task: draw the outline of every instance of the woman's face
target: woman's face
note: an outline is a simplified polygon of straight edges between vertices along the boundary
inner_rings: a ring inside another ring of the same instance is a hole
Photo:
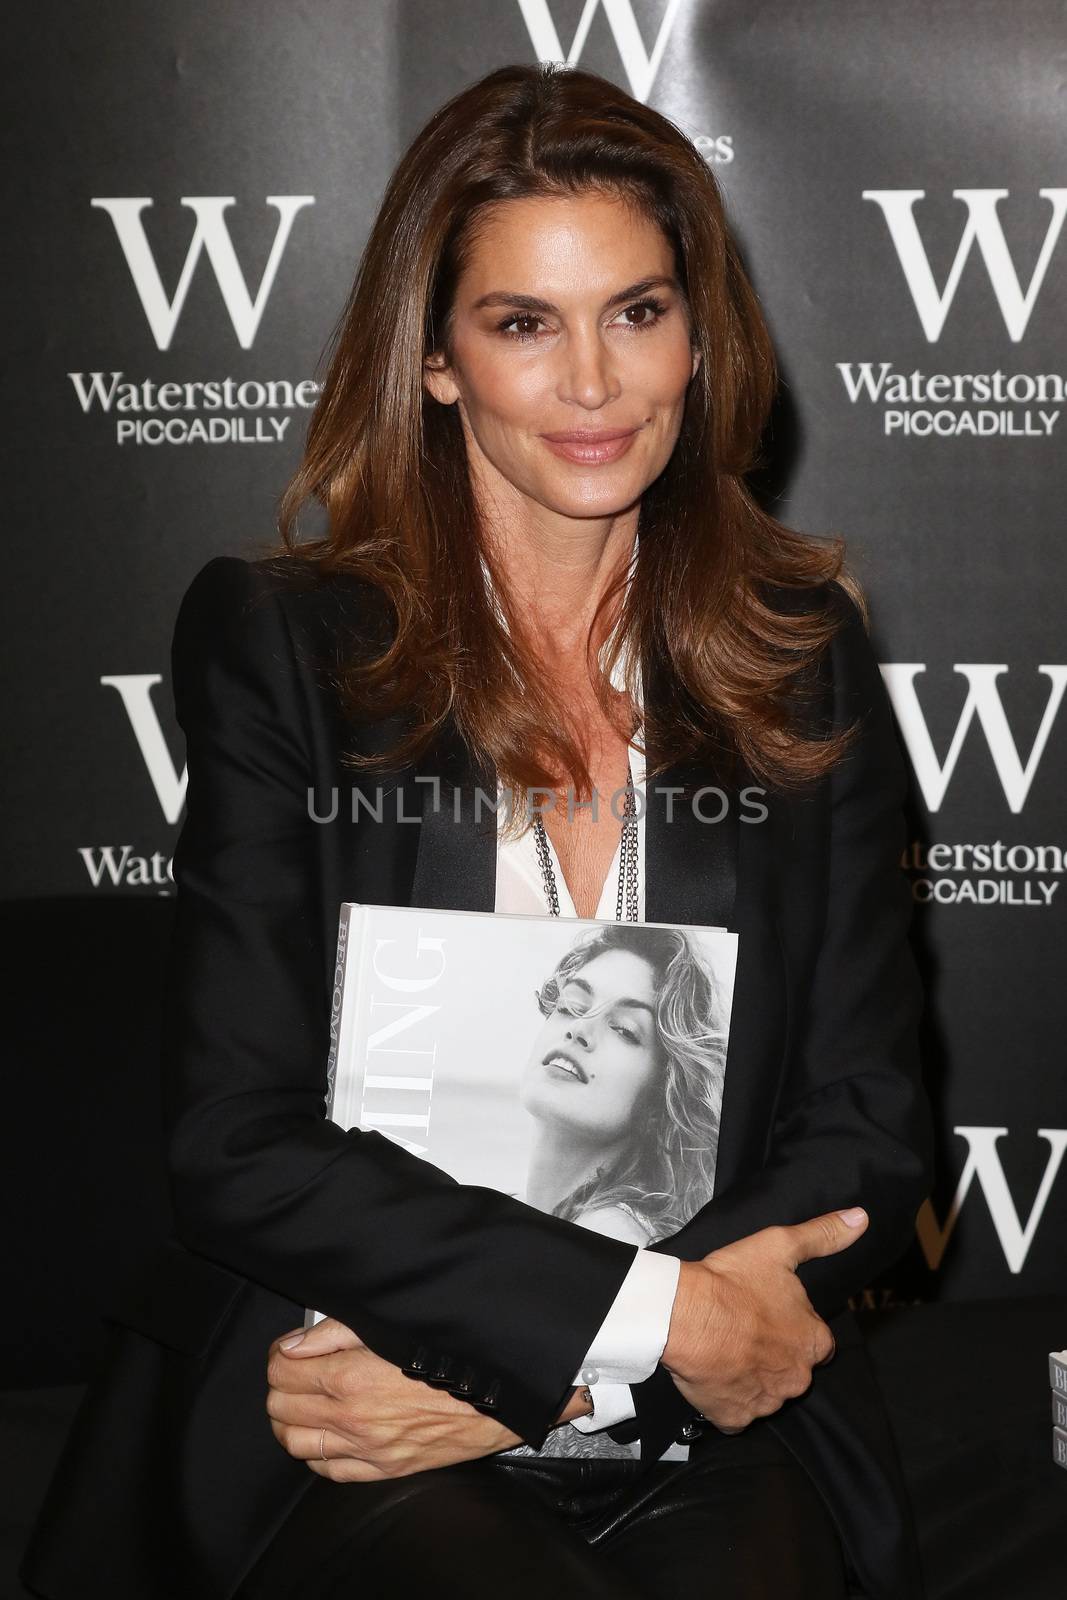
[[[667,464],[680,432],[686,390],[699,365],[668,240],[655,224],[617,197],[588,196],[509,200],[488,209],[455,293],[452,367],[443,366],[444,356],[431,357],[424,378],[429,391],[443,404],[458,404],[474,481],[507,508],[517,496],[556,514],[573,517],[613,516],[634,505]],[[624,441],[562,454],[545,435],[626,430]]]
[[[539,1119],[556,1123],[584,1137],[609,1144],[628,1134],[643,1094],[662,1076],[662,1062],[655,1022],[655,990],[653,969],[642,957],[623,949],[608,949],[593,957],[567,979],[560,991],[554,1011],[547,1016],[535,1037],[520,1088],[520,1100],[526,1110]]]

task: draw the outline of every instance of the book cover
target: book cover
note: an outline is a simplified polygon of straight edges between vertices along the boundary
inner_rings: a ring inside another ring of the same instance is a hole
[[[465,1184],[493,1187],[548,1212],[626,1242],[643,1246],[673,1234],[713,1196],[738,937],[718,927],[348,904],[341,908],[328,1066],[327,1115],[345,1129],[375,1130]],[[567,1425],[553,1430],[539,1455],[634,1457],[640,1448]],[[666,1454],[684,1460],[687,1447],[676,1444]]]

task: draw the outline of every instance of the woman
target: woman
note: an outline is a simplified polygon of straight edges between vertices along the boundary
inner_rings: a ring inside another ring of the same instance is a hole
[[[716,979],[691,938],[681,930],[629,926],[624,923],[590,930],[569,949],[538,992],[538,1005],[545,1019],[534,1040],[520,1090],[520,1102],[540,1124],[527,1179],[526,1200],[544,1210],[641,1246],[675,1232],[712,1197],[725,1061],[726,1030]]]
[[[846,1299],[904,1250],[930,1179],[931,1131],[916,1058],[917,985],[904,938],[910,900],[900,877],[902,766],[882,685],[836,547],[801,538],[759,510],[745,486],[774,390],[772,351],[709,170],[670,122],[589,73],[511,66],[474,85],[431,117],[395,172],[368,242],[282,520],[288,553],[274,561],[213,560],[186,593],[175,634],[172,682],[189,758],[188,814],[174,862],[179,897],[166,1020],[166,1109],[177,1239],[115,1309],[110,1352],[77,1420],[22,1571],[51,1600],[370,1594],[425,1584],[435,1594],[673,1595],[715,1573],[717,1594],[842,1595],[844,1560],[871,1600],[921,1593],[915,1546],[893,1445]],[[640,909],[647,921],[730,926],[740,943],[715,1195],[685,1226],[643,1251],[488,1190],[462,1187],[375,1133],[345,1133],[323,1118],[337,907],[342,900],[508,911],[496,893],[499,838],[474,813],[495,778],[580,797],[543,820],[577,915],[615,897],[606,869],[634,856],[598,795],[626,790],[638,725],[649,778]],[[613,1339],[649,1315],[661,1331],[633,1361],[632,1418],[612,1431],[641,1441],[641,1462],[545,1462],[502,1454],[590,1414],[583,1367],[614,1318]],[[354,804],[321,825],[312,795],[355,775],[383,801],[376,817]],[[326,537],[300,546],[295,513],[311,497],[327,507]],[[693,1443],[689,1463],[658,1461],[676,1437]],[[328,1314],[300,1343],[297,1330],[306,1304]],[[609,681],[626,640],[632,647],[622,690]]]

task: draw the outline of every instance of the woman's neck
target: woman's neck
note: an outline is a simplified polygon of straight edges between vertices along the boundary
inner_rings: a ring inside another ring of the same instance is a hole
[[[582,1183],[593,1177],[597,1168],[613,1161],[621,1147],[621,1142],[606,1146],[602,1140],[586,1138],[570,1131],[561,1133],[556,1126],[539,1124],[529,1164],[525,1199],[527,1203],[548,1212]]]
[[[506,519],[499,516],[482,519],[489,551],[523,632],[555,661],[583,664],[586,636],[601,597],[625,574],[632,556],[637,524],[637,507],[615,518],[583,521],[547,514]],[[617,620],[617,601],[599,623],[592,647],[597,651]]]

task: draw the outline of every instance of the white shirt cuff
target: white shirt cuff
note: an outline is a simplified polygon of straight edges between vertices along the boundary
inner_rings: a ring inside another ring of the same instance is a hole
[[[600,1383],[628,1384],[642,1381],[652,1375],[665,1347],[680,1271],[680,1260],[674,1256],[638,1249],[634,1260],[574,1380],[576,1386]]]
[[[572,1426],[585,1433],[591,1433],[605,1429],[636,1416],[636,1411],[631,1388],[625,1384],[610,1384],[602,1382],[588,1387],[593,1400],[594,1410],[592,1414],[572,1419]]]

